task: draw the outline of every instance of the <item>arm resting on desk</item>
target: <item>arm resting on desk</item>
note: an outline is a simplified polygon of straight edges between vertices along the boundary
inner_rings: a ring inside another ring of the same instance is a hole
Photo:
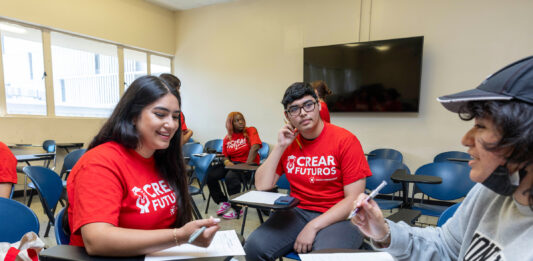
[[[328,210],[307,224],[298,236],[294,245],[294,249],[299,253],[305,253],[311,251],[316,234],[322,229],[330,225],[340,221],[346,220],[353,207],[353,203],[359,194],[364,192],[366,181],[366,179],[362,178],[351,184],[344,186],[344,199],[340,201]]]
[[[174,234],[174,229],[164,229],[150,230],[130,229],[118,227],[112,225],[108,223],[103,223],[90,223],[81,227],[81,231],[86,250],[89,255],[110,256],[132,256],[143,255],[171,247],[176,245]],[[210,243],[219,227],[213,219],[203,219],[189,222],[180,228],[176,229],[176,238],[179,245],[187,242],[190,235],[203,226],[209,226],[193,243],[198,246],[207,247]]]
[[[254,163],[254,161],[257,155],[259,148],[260,150],[260,145],[258,144],[254,144],[251,148],[249,152],[248,157],[246,163]]]

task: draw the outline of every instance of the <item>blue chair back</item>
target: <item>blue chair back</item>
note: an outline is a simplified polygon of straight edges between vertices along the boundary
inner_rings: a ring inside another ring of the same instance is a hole
[[[48,153],[52,153],[56,152],[56,142],[53,140],[45,140],[42,145],[44,150]]]
[[[427,175],[441,177],[443,182],[440,184],[428,184],[416,183],[416,187],[422,192],[432,198],[440,200],[453,200],[461,198],[465,196],[476,183],[469,179],[470,168],[462,164],[457,164],[449,162],[437,162],[435,163],[430,163],[422,166],[416,170],[415,174]]]
[[[280,189],[287,189],[290,193],[290,184],[286,176],[286,174],[284,174],[280,176],[276,184]]]
[[[86,151],[86,149],[77,149],[79,150],[75,150],[67,154],[64,159],[62,168],[60,174],[61,177],[72,169],[76,163]]]
[[[223,140],[221,139],[213,139],[215,140],[210,140],[205,143],[204,148],[205,152],[207,152],[214,151],[218,153],[222,153]]]
[[[0,198],[0,242],[6,242],[13,243],[19,241],[25,233],[32,231],[38,234],[39,232],[39,220],[33,211],[26,206],[12,199]]]
[[[191,161],[194,166],[194,171],[199,181],[201,188],[206,182],[207,173],[212,165],[213,164],[211,164],[216,155],[214,154],[206,154],[208,155],[200,156],[196,156],[192,155],[191,157]]]
[[[380,158],[383,159],[397,160],[395,161],[403,162],[403,155],[398,151],[393,149],[387,148],[380,148],[382,149],[377,149],[370,152],[369,154],[370,154],[367,158],[368,160]]]
[[[55,232],[56,242],[59,245],[68,245],[70,242],[70,236],[65,233],[63,229],[63,215],[65,214],[66,208],[62,208],[59,212],[56,217],[54,227]]]
[[[193,153],[194,154],[199,154],[203,152],[203,148],[201,144],[197,143],[187,143],[183,145],[183,156],[186,157],[191,157]]]
[[[437,224],[439,227],[445,224],[448,219],[453,216],[457,209],[460,205],[462,203],[456,203],[448,208],[442,213],[438,219]]]
[[[13,197],[15,184],[12,184],[11,193],[10,191],[9,199],[12,199]]]
[[[63,183],[60,177],[53,171],[47,168],[39,166],[27,166],[23,168],[23,172],[30,178],[38,192],[43,207],[51,222],[53,222],[55,218],[54,219],[53,211],[62,195],[63,191]]]
[[[258,152],[261,161],[265,160],[268,157],[269,153],[269,147],[268,143],[264,142],[262,142],[262,146],[259,150]]]
[[[449,161],[448,158],[469,159],[467,160],[471,159],[471,157],[468,153],[460,151],[446,151],[448,152],[443,152],[436,155],[434,158],[433,162],[449,162],[462,164],[467,165],[469,164],[467,162]]]
[[[384,179],[388,184],[380,191],[380,194],[390,194],[398,191],[402,189],[401,183],[395,183],[389,178],[396,170],[405,168],[401,162],[395,160],[385,159],[372,159],[367,161],[372,172],[372,176],[366,178],[366,188],[371,190],[375,189]]]

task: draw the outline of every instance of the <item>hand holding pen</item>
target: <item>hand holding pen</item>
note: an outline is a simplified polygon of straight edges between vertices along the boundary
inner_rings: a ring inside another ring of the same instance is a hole
[[[389,232],[388,224],[387,226],[381,210],[375,201],[372,200],[386,184],[384,180],[379,186],[368,195],[361,193],[355,201],[354,208],[350,215],[351,222],[356,225],[363,234],[368,237],[374,239],[381,239],[387,236]]]
[[[187,234],[189,234],[186,243],[193,244],[198,246],[207,247],[210,243],[219,227],[218,224],[221,220],[218,218],[214,218],[210,217],[212,218],[207,219],[192,221],[186,224],[184,228],[189,226]]]
[[[302,145],[298,139],[297,133],[298,131],[292,124],[285,119],[284,118],[284,122],[289,130],[292,134],[293,136],[294,134],[294,139],[295,139],[301,151],[303,149]]]

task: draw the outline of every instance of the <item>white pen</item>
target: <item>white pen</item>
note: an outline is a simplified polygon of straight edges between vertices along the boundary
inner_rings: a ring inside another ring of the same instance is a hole
[[[368,202],[376,196],[378,196],[377,195],[381,189],[387,185],[387,183],[386,181],[382,181],[382,182],[377,188],[372,191],[366,200]],[[358,207],[351,212],[348,218],[349,219],[353,218],[358,212],[360,208]]]
[[[187,243],[190,244],[195,240],[205,231],[206,227],[207,226],[202,226],[201,228],[196,230],[189,238],[189,239]],[[220,219],[218,218],[214,218],[216,219],[213,219],[215,223],[219,223],[220,221]]]

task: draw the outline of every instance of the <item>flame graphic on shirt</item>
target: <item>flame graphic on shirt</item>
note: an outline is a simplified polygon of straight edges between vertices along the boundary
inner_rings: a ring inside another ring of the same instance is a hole
[[[288,174],[292,174],[292,170],[293,170],[295,166],[295,162],[296,156],[292,155],[290,156],[288,156],[287,161],[288,161],[287,164],[287,170]]]
[[[141,211],[140,214],[148,213],[150,212],[148,207],[150,204],[150,202],[146,193],[139,188],[137,187],[133,187],[132,190],[133,194],[137,197],[136,206],[140,208]]]

